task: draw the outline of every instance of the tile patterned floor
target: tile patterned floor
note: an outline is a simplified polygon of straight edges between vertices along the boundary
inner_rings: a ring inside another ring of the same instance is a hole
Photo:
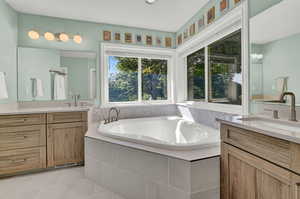
[[[0,199],[124,199],[116,194],[115,194],[96,184],[90,180],[84,177],[84,167],[77,167],[75,168],[69,168],[50,171],[38,173],[3,179],[0,179]]]

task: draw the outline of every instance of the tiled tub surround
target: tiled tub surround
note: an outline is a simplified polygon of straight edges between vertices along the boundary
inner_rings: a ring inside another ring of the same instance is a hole
[[[85,140],[85,173],[88,178],[93,180],[98,184],[111,190],[127,199],[219,199],[220,175],[219,166],[219,157],[213,157],[200,160],[190,161],[179,159],[173,157],[142,150],[136,149],[122,145],[110,143],[102,140],[86,137]]]
[[[216,118],[223,119],[228,119],[235,115],[227,113],[203,109],[194,107],[190,105],[184,105],[178,104],[177,107],[179,113],[184,119],[196,122],[196,123],[200,123],[217,129],[221,128],[219,122],[216,121]]]
[[[140,118],[147,117],[169,116],[178,115],[179,113],[175,104],[168,104],[164,105],[137,105],[121,106],[117,107],[120,109],[120,119]],[[98,122],[102,121],[107,118],[109,107],[102,108],[96,107],[94,107],[91,112],[92,116],[92,121],[94,122]]]
[[[208,110],[193,107],[189,105],[171,104],[167,104],[165,105],[147,105],[127,106],[123,106],[119,107],[121,111],[120,115],[120,119],[138,118],[149,117],[172,116],[176,116],[174,115],[180,116],[187,120],[192,121],[206,125],[214,128],[219,129],[219,124],[216,120],[216,118],[221,118],[225,119],[233,116],[233,114],[226,113]],[[103,121],[107,117],[109,108],[102,108],[94,107],[91,112],[92,122],[98,122]]]

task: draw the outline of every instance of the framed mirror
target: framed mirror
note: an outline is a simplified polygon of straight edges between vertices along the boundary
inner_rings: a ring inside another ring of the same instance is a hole
[[[90,100],[95,99],[96,95],[96,52],[78,51],[69,51],[50,49],[29,48],[19,47],[18,50],[18,100],[21,101],[67,101],[71,100],[74,95],[79,95],[81,100]]]
[[[289,0],[279,1],[281,0],[268,1],[268,5],[262,5],[261,1],[254,0],[250,5],[251,12],[250,25],[250,37],[251,53],[250,58],[251,62],[250,71],[250,95],[252,104],[271,104],[275,103],[285,104],[280,102],[280,97],[283,92],[289,91],[295,93],[296,97],[296,103],[300,106],[300,89],[299,85],[300,67],[299,61],[300,49],[300,11],[300,0]]]

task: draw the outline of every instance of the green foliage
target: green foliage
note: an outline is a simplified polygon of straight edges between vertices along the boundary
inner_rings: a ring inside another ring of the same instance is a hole
[[[117,102],[134,101],[138,100],[138,58],[120,57],[115,57],[118,61],[116,68],[119,70],[115,75],[110,77],[109,90],[109,97],[111,102]],[[142,94],[143,100],[150,100],[148,99],[157,100],[162,100],[167,99],[167,60],[149,59],[142,59]]]

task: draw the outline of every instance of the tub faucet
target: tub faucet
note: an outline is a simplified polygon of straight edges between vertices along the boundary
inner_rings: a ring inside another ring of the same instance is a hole
[[[115,107],[111,107],[109,110],[108,114],[108,118],[104,120],[105,124],[106,124],[116,121],[120,120],[119,119],[120,109],[119,109]],[[115,116],[112,116],[112,112],[115,112]]]
[[[294,93],[292,92],[285,92],[281,95],[280,100],[283,104],[284,100],[284,97],[287,96],[291,96],[291,107],[290,107],[291,109],[290,116],[289,120],[292,121],[297,121],[296,114],[296,98]]]

